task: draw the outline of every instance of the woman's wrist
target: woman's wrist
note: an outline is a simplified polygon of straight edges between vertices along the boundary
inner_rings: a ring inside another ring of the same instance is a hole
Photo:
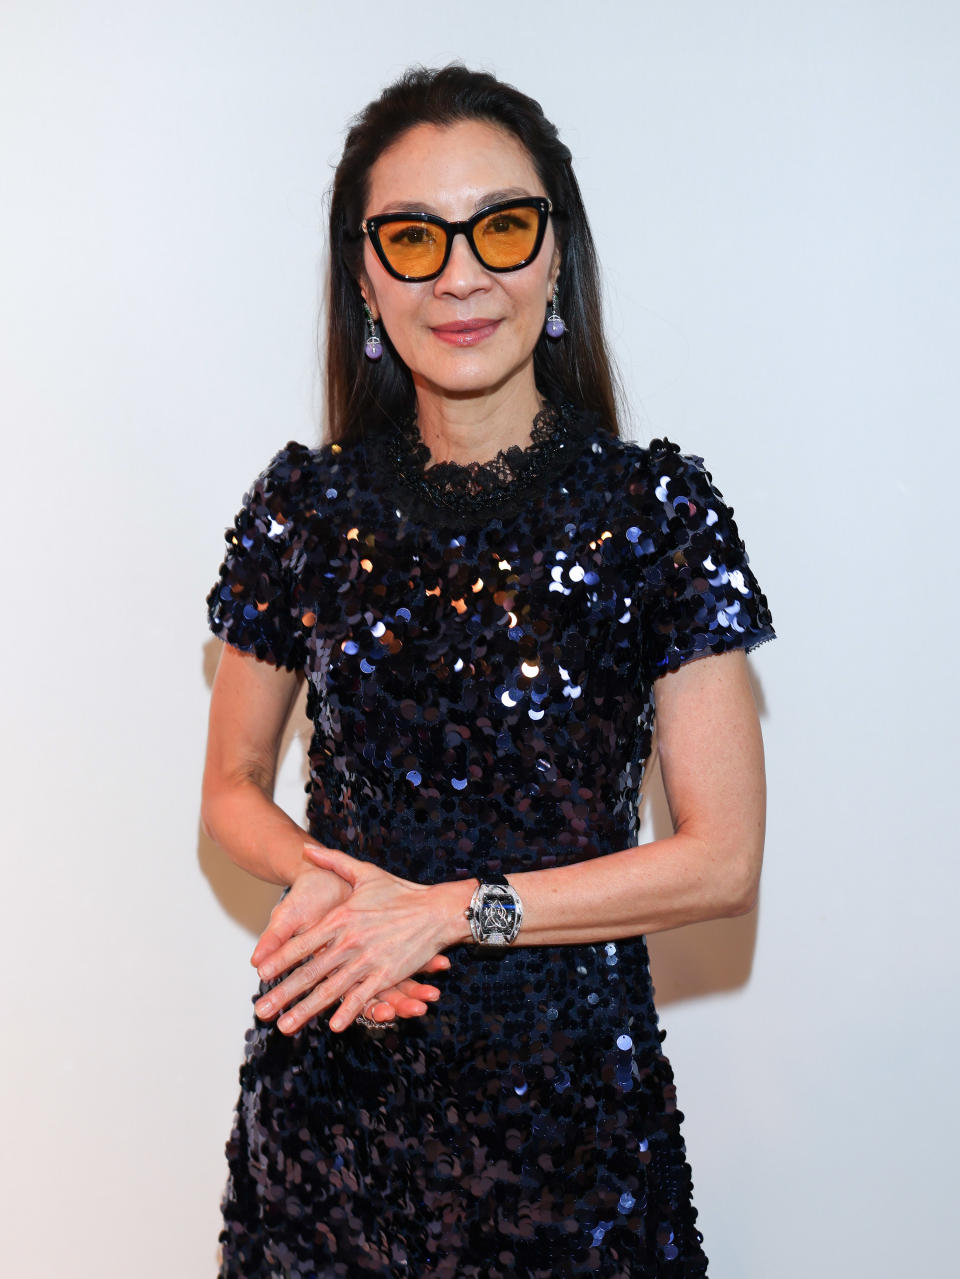
[[[431,886],[429,901],[436,916],[439,942],[438,950],[473,941],[466,911],[477,883],[475,877],[466,880],[444,881]]]

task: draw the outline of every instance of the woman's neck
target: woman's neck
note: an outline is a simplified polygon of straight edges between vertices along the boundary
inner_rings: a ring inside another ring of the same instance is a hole
[[[530,376],[530,380],[519,385],[512,383],[477,396],[452,396],[421,385],[417,386],[417,424],[420,435],[430,452],[432,463],[448,461],[464,465],[474,462],[486,462],[512,446],[524,447],[530,443],[533,420],[545,404]]]

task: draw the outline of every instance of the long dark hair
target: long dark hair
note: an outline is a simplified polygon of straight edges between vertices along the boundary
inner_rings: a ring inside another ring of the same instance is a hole
[[[553,220],[562,255],[557,306],[567,325],[567,333],[557,342],[541,336],[533,353],[536,387],[553,403],[569,403],[596,412],[612,434],[619,434],[616,381],[605,342],[596,252],[569,151],[537,102],[489,74],[454,64],[438,69],[412,68],[353,119],[334,178],[330,211],[330,269],[328,299],[326,369],[327,439],[332,442],[352,440],[361,435],[365,424],[405,418],[414,408],[413,379],[384,332],[382,358],[375,364],[364,357],[365,324],[359,287],[363,247],[359,231],[368,192],[369,174],[378,157],[412,127],[421,124],[445,126],[466,120],[483,120],[505,128],[523,143],[555,208],[564,213]]]

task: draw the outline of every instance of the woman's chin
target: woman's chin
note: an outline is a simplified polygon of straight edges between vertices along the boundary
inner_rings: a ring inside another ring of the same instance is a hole
[[[533,380],[532,358],[520,367],[504,367],[502,363],[493,366],[489,361],[479,359],[469,360],[464,359],[453,368],[433,369],[414,374],[414,382],[417,392],[450,399],[479,398],[500,392],[513,381]]]

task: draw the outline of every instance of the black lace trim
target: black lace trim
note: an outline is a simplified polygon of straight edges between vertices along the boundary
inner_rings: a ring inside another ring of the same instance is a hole
[[[417,518],[472,526],[494,518],[508,518],[522,510],[534,493],[541,491],[573,461],[590,431],[591,421],[568,405],[547,405],[534,419],[529,446],[514,445],[485,462],[458,463],[447,461],[430,465],[431,455],[412,419],[391,429],[378,450],[389,478],[395,480],[405,499],[404,507]]]

